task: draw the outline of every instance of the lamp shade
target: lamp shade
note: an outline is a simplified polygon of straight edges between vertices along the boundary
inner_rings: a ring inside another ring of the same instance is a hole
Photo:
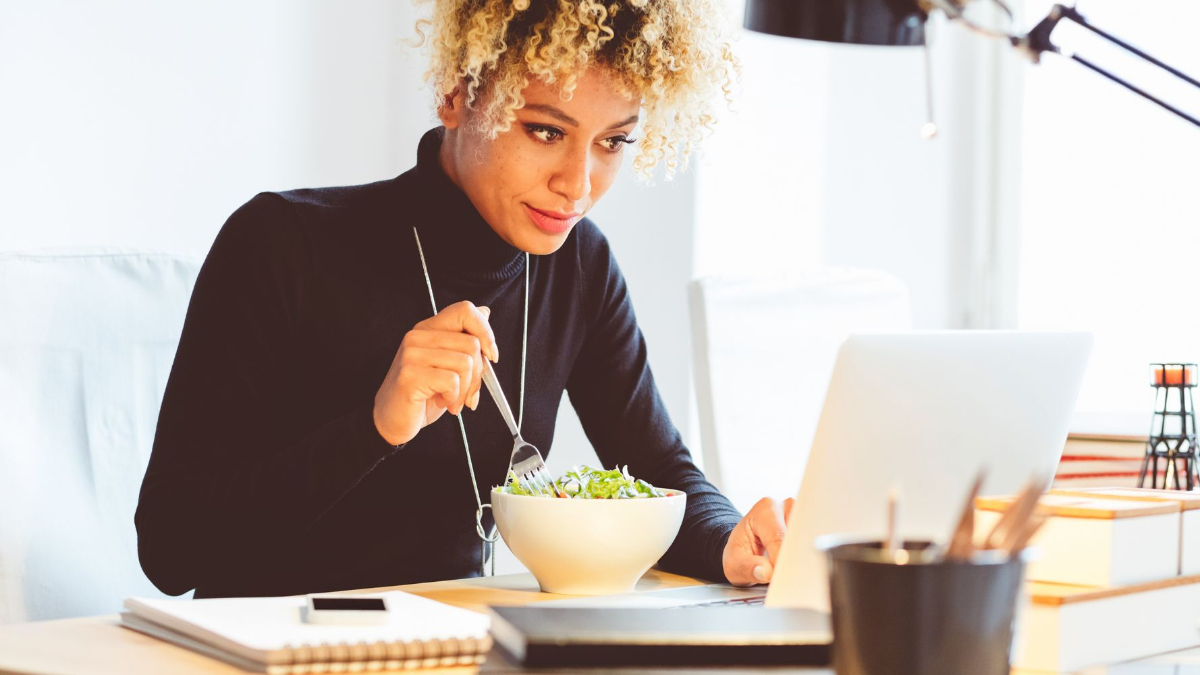
[[[747,0],[744,23],[747,29],[781,36],[840,43],[897,46],[916,46],[924,43],[925,22],[927,15],[918,5],[917,0]]]

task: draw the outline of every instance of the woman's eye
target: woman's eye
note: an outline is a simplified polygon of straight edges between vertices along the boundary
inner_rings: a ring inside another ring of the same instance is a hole
[[[562,131],[554,127],[538,125],[526,125],[527,129],[532,136],[545,143],[551,143],[561,139],[564,135]]]
[[[634,143],[637,140],[624,136],[616,136],[604,139],[601,142],[608,151],[615,152],[619,151],[623,146]]]

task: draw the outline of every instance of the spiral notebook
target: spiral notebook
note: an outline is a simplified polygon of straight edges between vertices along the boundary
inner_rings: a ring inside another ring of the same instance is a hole
[[[488,616],[402,592],[389,592],[388,604],[392,615],[388,624],[355,626],[305,624],[301,619],[305,596],[184,600],[127,598],[120,622],[124,627],[179,645],[250,671],[284,674],[355,670],[371,670],[480,664],[491,647]]]

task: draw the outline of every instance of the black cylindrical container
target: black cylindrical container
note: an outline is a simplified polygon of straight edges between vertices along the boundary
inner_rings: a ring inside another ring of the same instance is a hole
[[[836,675],[1009,675],[1016,608],[1024,574],[1024,561],[1019,558],[1010,559],[999,551],[981,551],[969,562],[943,562],[930,542],[907,542],[889,558],[878,542],[848,542],[824,537],[817,543],[828,555],[834,644],[833,656]]]

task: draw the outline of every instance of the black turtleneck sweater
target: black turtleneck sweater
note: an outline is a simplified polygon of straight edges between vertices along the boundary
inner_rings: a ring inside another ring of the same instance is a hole
[[[136,515],[140,561],[147,575],[164,593],[179,594],[195,588],[197,597],[275,595],[392,585],[478,575],[481,554],[474,524],[475,504],[457,420],[448,413],[397,450],[379,435],[372,421],[373,399],[407,330],[432,314],[412,229],[419,228],[439,309],[462,299],[489,306],[501,357],[495,368],[515,410],[519,388],[525,256],[496,235],[439,166],[440,133],[435,129],[421,139],[416,167],[392,180],[361,186],[260,194],[235,212],[220,230],[196,282],[165,396]],[[523,436],[548,454],[561,397],[566,390],[603,465],[628,465],[632,475],[689,493],[684,525],[660,565],[680,573],[724,581],[721,552],[739,514],[696,469],[656,390],[626,285],[607,241],[594,224],[584,218],[556,253],[530,257],[529,335]],[[463,411],[482,500],[504,479],[512,440],[496,408],[484,395],[477,411]]]

